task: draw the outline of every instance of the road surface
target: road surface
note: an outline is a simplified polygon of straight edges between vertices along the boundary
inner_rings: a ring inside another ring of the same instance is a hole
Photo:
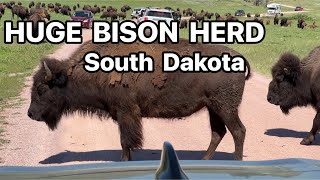
[[[28,118],[27,111],[30,101],[30,87],[32,83],[31,78],[27,78],[24,89],[21,93],[21,98],[25,99],[20,107],[6,110],[0,114],[7,116],[6,138],[12,141],[1,148],[0,153],[1,161],[0,165],[10,165],[37,166],[62,164],[91,163],[106,161],[120,161],[121,148],[117,126],[111,119],[101,121],[95,117],[82,117],[76,114],[62,119],[58,130],[51,132],[44,123],[34,121]],[[268,103],[266,97],[269,79],[255,73],[253,77],[246,83],[243,101],[240,108],[240,116],[247,129],[244,151],[244,160],[264,160],[288,158],[301,158],[320,159],[319,147],[320,141],[316,141],[312,146],[303,146],[299,144],[302,139],[310,129],[315,112],[310,108],[299,108],[292,111],[289,116],[283,115],[279,108]],[[180,120],[152,119],[143,119],[144,135],[145,139],[143,149],[133,152],[133,160],[152,160],[160,158],[160,152],[164,141],[170,141],[176,149],[180,159],[200,159],[210,142],[210,129],[207,109],[203,109],[189,117]],[[234,144],[229,131],[220,144],[213,159],[231,160],[234,149]],[[64,59],[80,46],[68,44],[61,47],[53,56],[57,58]],[[84,41],[89,40],[91,35],[90,31],[83,31]]]

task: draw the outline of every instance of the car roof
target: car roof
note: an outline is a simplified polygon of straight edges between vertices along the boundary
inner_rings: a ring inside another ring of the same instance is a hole
[[[159,9],[149,8],[148,11],[154,11],[163,12],[167,12],[171,13],[173,11],[166,9]]]

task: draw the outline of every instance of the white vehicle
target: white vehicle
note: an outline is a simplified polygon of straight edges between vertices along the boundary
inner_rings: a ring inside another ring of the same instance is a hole
[[[171,10],[163,9],[147,9],[143,16],[139,17],[138,19],[138,23],[142,22],[143,21],[148,20],[152,21],[156,23],[161,20],[161,21],[165,21],[169,24],[170,22],[174,20],[174,17]]]
[[[131,15],[132,18],[137,18],[142,15],[140,14],[142,13],[147,9],[144,7],[141,7],[133,9],[133,11]]]
[[[280,14],[281,12],[281,5],[279,4],[273,3],[268,5],[267,6],[268,10],[267,13],[270,14]]]

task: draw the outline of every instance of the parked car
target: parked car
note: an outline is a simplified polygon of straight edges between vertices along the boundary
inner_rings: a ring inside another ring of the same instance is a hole
[[[235,12],[235,16],[245,16],[245,11],[243,10],[238,10]]]
[[[137,22],[139,23],[143,21],[148,20],[152,21],[156,23],[161,20],[164,21],[165,21],[169,24],[170,22],[174,20],[174,18],[173,14],[171,10],[163,9],[146,9],[146,12],[140,17],[139,17]]]
[[[93,14],[91,11],[83,10],[79,11],[75,11],[73,15],[71,16],[71,20],[74,21],[81,21],[82,23],[82,27],[84,27],[88,29],[90,29],[92,27],[92,23],[94,19]]]
[[[295,9],[295,11],[303,11],[305,9],[303,7],[299,6],[298,5]]]

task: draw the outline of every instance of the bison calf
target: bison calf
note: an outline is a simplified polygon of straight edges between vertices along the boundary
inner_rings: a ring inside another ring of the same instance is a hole
[[[316,134],[319,129],[320,125],[320,46],[310,52],[308,56],[301,61],[298,57],[290,53],[286,53],[281,56],[277,63],[273,66],[272,71],[272,76],[273,78],[269,85],[269,91],[267,96],[267,100],[271,103],[275,105],[279,105],[283,113],[288,114],[290,109],[297,106],[303,106],[312,105],[317,112],[317,113],[313,121],[313,125],[311,130],[309,134],[301,141],[301,144],[306,145],[311,144],[314,139]]]

